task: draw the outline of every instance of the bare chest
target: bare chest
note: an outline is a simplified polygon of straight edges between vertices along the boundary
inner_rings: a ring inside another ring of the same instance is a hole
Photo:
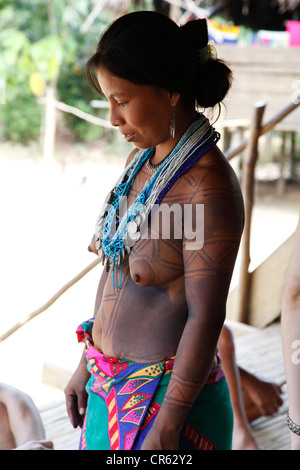
[[[141,237],[132,250],[129,259],[129,268],[131,277],[134,282],[142,286],[161,285],[169,283],[183,274],[182,241],[182,219],[181,206],[178,202],[178,195],[174,198],[174,191],[166,194],[160,204],[154,207],[150,217],[145,222],[141,230]],[[129,207],[139,194],[149,177],[149,173],[143,168],[135,179],[128,197]]]

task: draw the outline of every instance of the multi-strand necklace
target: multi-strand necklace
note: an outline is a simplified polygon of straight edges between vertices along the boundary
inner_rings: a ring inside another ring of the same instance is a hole
[[[156,166],[149,164],[155,168],[153,174],[146,182],[140,193],[130,207],[125,209],[124,214],[120,214],[124,202],[131,189],[134,179],[142,167],[153,155],[155,149],[139,150],[133,160],[125,169],[114,187],[107,197],[96,223],[95,238],[98,254],[107,268],[113,265],[113,282],[115,287],[120,287],[122,283],[122,260],[128,255],[135,244],[141,237],[141,227],[148,218],[154,205],[159,204],[164,196],[178,178],[188,170],[207,150],[215,145],[220,137],[204,116],[200,115],[192,124],[167,157]],[[117,286],[115,280],[116,267],[120,266],[120,278]]]
[[[155,152],[155,148],[154,147],[150,156],[147,160],[145,165],[148,171],[149,171],[152,173],[153,173],[163,164],[165,160],[169,157],[170,153],[166,156],[160,162],[156,164],[152,164],[151,161],[151,159]]]

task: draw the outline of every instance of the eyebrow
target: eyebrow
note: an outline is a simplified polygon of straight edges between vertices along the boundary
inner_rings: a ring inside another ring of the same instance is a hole
[[[115,92],[111,93],[108,97],[108,99],[111,98],[117,98],[128,97],[128,94],[125,94],[121,92]]]

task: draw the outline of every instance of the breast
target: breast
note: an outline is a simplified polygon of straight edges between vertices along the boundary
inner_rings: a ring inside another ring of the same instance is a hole
[[[183,264],[181,243],[178,243],[178,240],[153,240],[141,240],[136,244],[129,257],[129,265],[130,275],[133,281],[137,284],[144,287],[148,286],[163,285],[173,281],[183,274]]]
[[[152,286],[157,284],[156,280],[157,276],[155,275],[155,271],[149,262],[136,260],[130,262],[130,275],[133,281],[137,284],[144,287],[148,286]]]

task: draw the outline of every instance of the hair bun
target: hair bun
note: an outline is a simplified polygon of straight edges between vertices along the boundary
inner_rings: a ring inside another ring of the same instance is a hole
[[[180,27],[180,31],[186,39],[190,47],[194,49],[199,49],[203,48],[207,45],[208,41],[208,34],[207,23],[206,19],[200,19],[196,20],[192,20],[187,22],[187,23]]]
[[[204,61],[199,59],[199,50],[206,48],[208,41],[208,27],[206,19],[192,20],[180,27],[168,17],[153,11],[139,11],[122,16],[115,20],[103,34],[97,46],[97,50],[87,63],[86,69],[88,78],[93,87],[101,94],[103,93],[99,84],[97,72],[99,68],[105,69],[112,75],[139,85],[148,85],[162,88],[170,92],[177,92],[181,95],[184,105],[189,109],[195,110],[195,105],[206,108],[214,106],[223,100],[231,84],[231,72],[225,64],[218,59],[214,60],[208,54]]]

